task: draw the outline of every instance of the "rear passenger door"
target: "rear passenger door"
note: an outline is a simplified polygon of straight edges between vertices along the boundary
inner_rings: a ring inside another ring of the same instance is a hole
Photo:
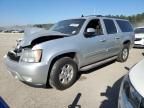
[[[120,42],[120,34],[119,36],[118,31],[116,27],[115,23],[113,19],[103,19],[103,21],[105,26],[105,30],[107,34],[106,41],[107,39],[107,44],[106,48],[108,53],[108,56],[111,57],[117,55],[120,51],[121,46],[119,45],[121,45]]]

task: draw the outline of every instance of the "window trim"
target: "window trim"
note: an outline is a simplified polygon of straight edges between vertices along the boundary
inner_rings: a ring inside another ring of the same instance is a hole
[[[117,34],[118,33],[118,29],[114,20],[115,19],[110,19],[107,18],[103,19],[103,22],[105,27],[105,31],[108,35]],[[112,21],[115,27],[116,31],[115,33],[108,33],[105,23],[104,19],[105,20],[109,20]]]
[[[94,20],[99,20],[100,21],[100,25],[102,30],[102,34],[92,36],[92,37],[101,36],[105,34],[104,31],[101,19],[99,18],[93,18],[95,19],[90,19],[87,23],[84,29],[83,33],[84,37],[88,38],[85,36],[85,32],[89,23]]]
[[[119,23],[118,24],[119,21],[126,22],[127,22],[133,31],[134,31],[132,24],[127,20],[116,19],[116,22],[121,32],[125,33],[129,32],[133,32],[131,30],[129,31],[123,31],[123,29],[121,29],[121,27]]]

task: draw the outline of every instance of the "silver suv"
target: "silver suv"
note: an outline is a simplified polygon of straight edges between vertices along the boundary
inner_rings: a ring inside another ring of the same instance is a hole
[[[15,78],[20,80],[23,82],[34,85],[45,85],[49,84],[56,89],[63,90],[71,86],[76,80],[79,71],[85,71],[92,68],[100,65],[110,61],[116,59],[120,62],[124,62],[127,60],[129,53],[129,49],[133,47],[134,41],[134,34],[132,25],[126,20],[111,18],[100,16],[86,16],[83,17],[61,21],[56,24],[48,31],[39,32],[28,35],[28,34],[24,35],[23,39],[18,42],[17,47],[13,50],[9,51],[7,55],[4,57],[6,66],[11,73]]]

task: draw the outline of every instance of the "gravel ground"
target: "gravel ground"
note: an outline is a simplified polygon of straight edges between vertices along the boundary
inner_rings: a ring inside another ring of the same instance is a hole
[[[0,33],[0,95],[6,102],[11,108],[116,108],[117,104],[119,88],[122,78],[128,71],[124,68],[127,67],[131,67],[138,62],[143,58],[142,53],[143,49],[134,49],[130,50],[130,55],[127,61],[128,62],[123,63],[115,62],[107,63],[107,64],[91,70],[84,72],[82,72],[82,74],[76,83],[71,87],[66,90],[62,91],[60,91],[50,88],[36,88],[28,86],[17,80],[16,80],[8,73],[3,61],[3,57],[7,52],[10,49],[15,46],[16,42],[16,39],[21,38],[22,34],[9,34]]]

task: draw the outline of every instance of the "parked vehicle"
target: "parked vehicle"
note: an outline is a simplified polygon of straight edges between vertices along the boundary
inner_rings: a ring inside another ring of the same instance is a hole
[[[2,32],[7,33],[11,33],[13,31],[11,30],[5,30]]]
[[[144,48],[144,27],[137,27],[135,30],[135,38],[134,47],[139,47]]]
[[[87,16],[79,18],[61,21],[56,24],[48,31],[39,32],[28,35],[28,34],[24,36],[22,41],[20,41],[16,48],[8,53],[5,57],[5,63],[8,69],[12,74],[16,78],[27,83],[38,85],[45,85],[48,83],[53,87],[60,90],[63,90],[71,86],[76,80],[79,71],[85,71],[92,68],[116,59],[120,62],[124,62],[127,60],[129,53],[129,49],[133,47],[134,43],[134,35],[133,28],[130,23],[126,20],[105,17],[99,16]]]
[[[144,71],[143,73],[144,67],[144,59],[141,61],[133,67],[130,71],[124,78],[121,84],[120,93],[119,92],[118,108],[144,108]]]
[[[19,30],[19,33],[24,33],[24,30]]]
[[[19,31],[17,30],[12,30],[11,33],[19,33]]]

